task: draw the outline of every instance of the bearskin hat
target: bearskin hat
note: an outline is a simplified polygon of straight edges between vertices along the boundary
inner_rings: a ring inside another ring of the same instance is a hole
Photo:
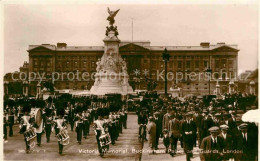
[[[50,116],[52,112],[53,111],[49,108],[46,108],[45,110],[46,116]]]
[[[98,108],[96,112],[98,116],[104,116],[104,113],[103,108]]]
[[[30,113],[31,112],[31,108],[30,103],[26,101],[25,103],[24,101],[23,107],[23,109],[22,107],[24,114],[26,112]]]
[[[58,108],[57,109],[57,113],[58,117],[59,115],[64,116],[65,112],[64,108],[60,107]]]

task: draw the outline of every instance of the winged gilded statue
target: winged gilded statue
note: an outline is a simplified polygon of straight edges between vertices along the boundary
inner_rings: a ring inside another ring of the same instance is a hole
[[[109,16],[107,17],[107,21],[108,20],[110,25],[113,25],[115,21],[114,18],[119,11],[121,9],[119,9],[115,11],[110,11],[109,7],[108,6],[108,10]]]

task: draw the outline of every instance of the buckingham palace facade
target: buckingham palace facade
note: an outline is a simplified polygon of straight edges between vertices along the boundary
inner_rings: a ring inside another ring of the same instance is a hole
[[[229,45],[222,42],[213,45],[207,42],[203,42],[196,46],[151,46],[149,41],[121,41],[119,51],[121,55],[127,62],[127,69],[129,76],[129,82],[134,90],[145,90],[147,87],[147,78],[156,81],[157,85],[155,90],[160,91],[164,90],[164,80],[162,76],[164,74],[164,63],[162,58],[162,54],[165,48],[169,51],[170,57],[167,67],[169,73],[168,85],[169,89],[174,86],[182,89],[182,94],[204,94],[213,93],[216,88],[216,84],[219,84],[221,93],[228,92],[229,85],[231,80],[236,84],[236,76],[238,69],[238,52],[237,45]],[[46,73],[43,82],[54,78],[50,75],[53,73],[79,73],[79,75],[87,72],[89,79],[82,80],[71,77],[72,79],[65,78],[55,80],[54,87],[59,90],[64,89],[85,90],[90,89],[94,82],[90,75],[96,72],[96,62],[104,54],[104,46],[69,46],[65,43],[57,43],[57,45],[46,44],[38,45],[30,45],[28,50],[29,56],[28,73],[33,72]],[[200,73],[202,76],[209,68],[212,74],[213,72],[211,80],[201,78],[199,79],[190,79],[189,73]],[[29,82],[29,91],[32,95],[36,92],[36,88],[38,80],[37,79]]]

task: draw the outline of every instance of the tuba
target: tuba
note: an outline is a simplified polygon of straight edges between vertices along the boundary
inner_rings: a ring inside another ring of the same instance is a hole
[[[64,129],[60,130],[61,131],[57,134],[58,142],[59,140],[61,144],[64,145],[68,145],[69,143],[70,138],[68,134],[68,131],[65,129]]]
[[[34,128],[32,127],[29,128],[29,129],[24,132],[24,135],[27,142],[29,142],[29,144],[30,148],[34,148],[36,143],[35,144],[36,133]]]

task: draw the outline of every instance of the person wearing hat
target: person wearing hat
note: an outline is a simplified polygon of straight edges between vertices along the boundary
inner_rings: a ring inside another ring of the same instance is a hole
[[[214,126],[216,126],[220,127],[220,124],[222,120],[221,119],[221,113],[216,113],[213,121],[214,121]]]
[[[57,110],[57,112],[58,118],[54,121],[55,127],[54,125],[55,130],[55,134],[56,136],[64,129],[66,129],[66,124],[65,120],[63,116],[64,116],[64,112],[65,113],[63,108],[59,107]],[[62,140],[59,140],[59,137],[58,140],[59,154],[61,155],[63,151],[63,147]]]
[[[146,116],[143,111],[141,111],[139,116],[138,117],[139,132],[139,138],[141,138],[141,129],[143,128],[144,125],[145,127],[148,122],[147,114]],[[146,134],[146,130],[144,130],[145,139],[147,142]],[[143,126],[141,126],[142,124]]]
[[[202,114],[199,109],[197,110],[195,110],[194,117],[193,116],[196,125],[198,134],[198,139],[197,137],[198,141],[198,145],[200,145],[202,139],[201,136],[201,123],[203,118]],[[196,145],[196,140],[195,142],[195,147]]]
[[[162,130],[167,129],[168,131],[169,127],[168,129],[171,113],[170,115],[171,111],[171,108],[169,107],[167,108],[167,112],[168,113],[164,114],[163,119],[163,126]]]
[[[236,121],[235,123],[231,117],[230,119],[230,114],[228,113],[224,113],[223,120],[220,124],[221,125],[225,124],[229,127],[228,131],[228,135],[229,134],[233,136],[235,135],[234,132],[234,131],[237,126],[236,125]]]
[[[223,159],[224,140],[222,137],[218,136],[219,134],[219,127],[215,126],[214,126],[210,128],[209,127],[210,135],[206,137],[202,140],[202,142],[200,146],[200,157],[201,161],[219,161]]]
[[[218,135],[223,138],[224,142],[224,151],[223,160],[229,160],[232,156],[232,152],[231,152],[233,144],[233,140],[232,136],[227,133],[229,127],[228,126],[224,124],[225,125],[221,125],[220,127],[221,131],[222,132]]]
[[[156,144],[155,149],[157,150],[158,149],[159,141],[159,137],[161,136],[162,130],[162,120],[160,116],[160,112],[156,111],[154,114],[154,121],[156,125]]]
[[[32,123],[33,125],[34,119],[30,116],[29,112],[30,114],[31,109],[30,105],[27,103],[26,102],[23,108],[24,116],[21,117],[20,128],[20,132],[18,133],[22,134],[30,128],[32,128]],[[24,138],[26,146],[26,153],[29,153],[30,151],[30,141],[27,141],[26,135],[24,135]]]
[[[75,118],[76,130],[77,136],[77,140],[78,144],[81,144],[82,137],[83,131],[83,125],[84,127],[83,121],[84,117],[82,113],[82,108],[81,106],[77,106],[77,110],[76,108],[77,113]]]
[[[90,121],[90,115],[89,111],[85,108],[83,112],[83,116],[84,130],[83,129],[84,138],[87,139],[85,138],[89,135]]]
[[[74,129],[74,123],[75,119],[74,121],[75,115],[75,109],[73,104],[68,105],[69,107],[69,109],[68,120],[71,126],[71,131],[75,130]]]
[[[40,125],[37,125],[35,121],[34,125],[37,137],[37,144],[40,148],[41,146],[41,139],[44,128],[44,124],[43,126],[44,122],[42,117],[40,121],[41,122]],[[42,109],[43,104],[41,104],[42,102],[38,100],[36,103],[36,104],[39,109],[39,112],[40,110],[42,115],[42,112],[43,114]]]
[[[105,129],[104,131],[105,126],[105,122],[103,118],[103,110],[102,108],[98,108],[96,113],[97,113],[98,116],[97,120],[94,121],[93,125],[95,132],[97,142],[98,146],[98,148],[101,158],[104,154],[104,150],[103,152],[102,149],[99,138],[100,138],[100,136],[105,134]]]
[[[51,114],[52,113],[51,109],[47,108],[45,110],[45,120],[44,118],[45,122],[45,126],[46,136],[47,143],[51,142],[50,141],[50,138],[51,132],[53,121]]]
[[[168,128],[169,127],[168,131],[169,129],[169,134],[171,146],[171,156],[174,156],[176,154],[177,150],[177,142],[181,135],[181,125],[179,120],[175,117],[175,113],[173,112],[172,111],[169,123],[169,124]]]
[[[208,132],[209,128],[212,128],[210,127],[214,126],[214,121],[213,123],[212,115],[210,114],[207,115],[205,115],[203,120],[202,118],[201,127],[201,140],[206,137],[210,135],[209,130]]]
[[[156,125],[154,121],[154,119],[151,115],[149,118],[149,121],[147,125],[148,141],[149,147],[152,149],[150,150],[155,150],[156,144]]]
[[[13,132],[14,118],[15,110],[12,102],[11,104],[10,102],[9,107],[7,111],[8,111],[8,115],[7,119],[8,117],[9,132],[9,137],[12,137],[13,136]]]
[[[244,161],[255,161],[258,152],[257,150],[258,144],[257,137],[248,132],[248,125],[247,123],[243,123],[238,127],[239,129],[239,131],[236,136],[235,134],[234,143],[234,149],[238,151],[242,151],[240,152],[242,153],[234,154],[234,158],[235,160]]]
[[[194,135],[197,131],[196,125],[194,121],[192,119],[192,115],[194,115],[190,112],[186,113],[186,118],[184,122],[182,123],[182,127],[181,131],[183,138],[183,145],[184,151],[186,155],[186,160],[189,161],[190,161],[190,159],[193,155],[193,153],[192,152],[194,143],[193,138],[194,140],[193,133]]]
[[[7,128],[8,124],[7,119],[7,115],[6,117],[7,113],[5,109],[3,115],[3,126],[4,130],[3,128],[4,134],[4,141],[7,141]]]

